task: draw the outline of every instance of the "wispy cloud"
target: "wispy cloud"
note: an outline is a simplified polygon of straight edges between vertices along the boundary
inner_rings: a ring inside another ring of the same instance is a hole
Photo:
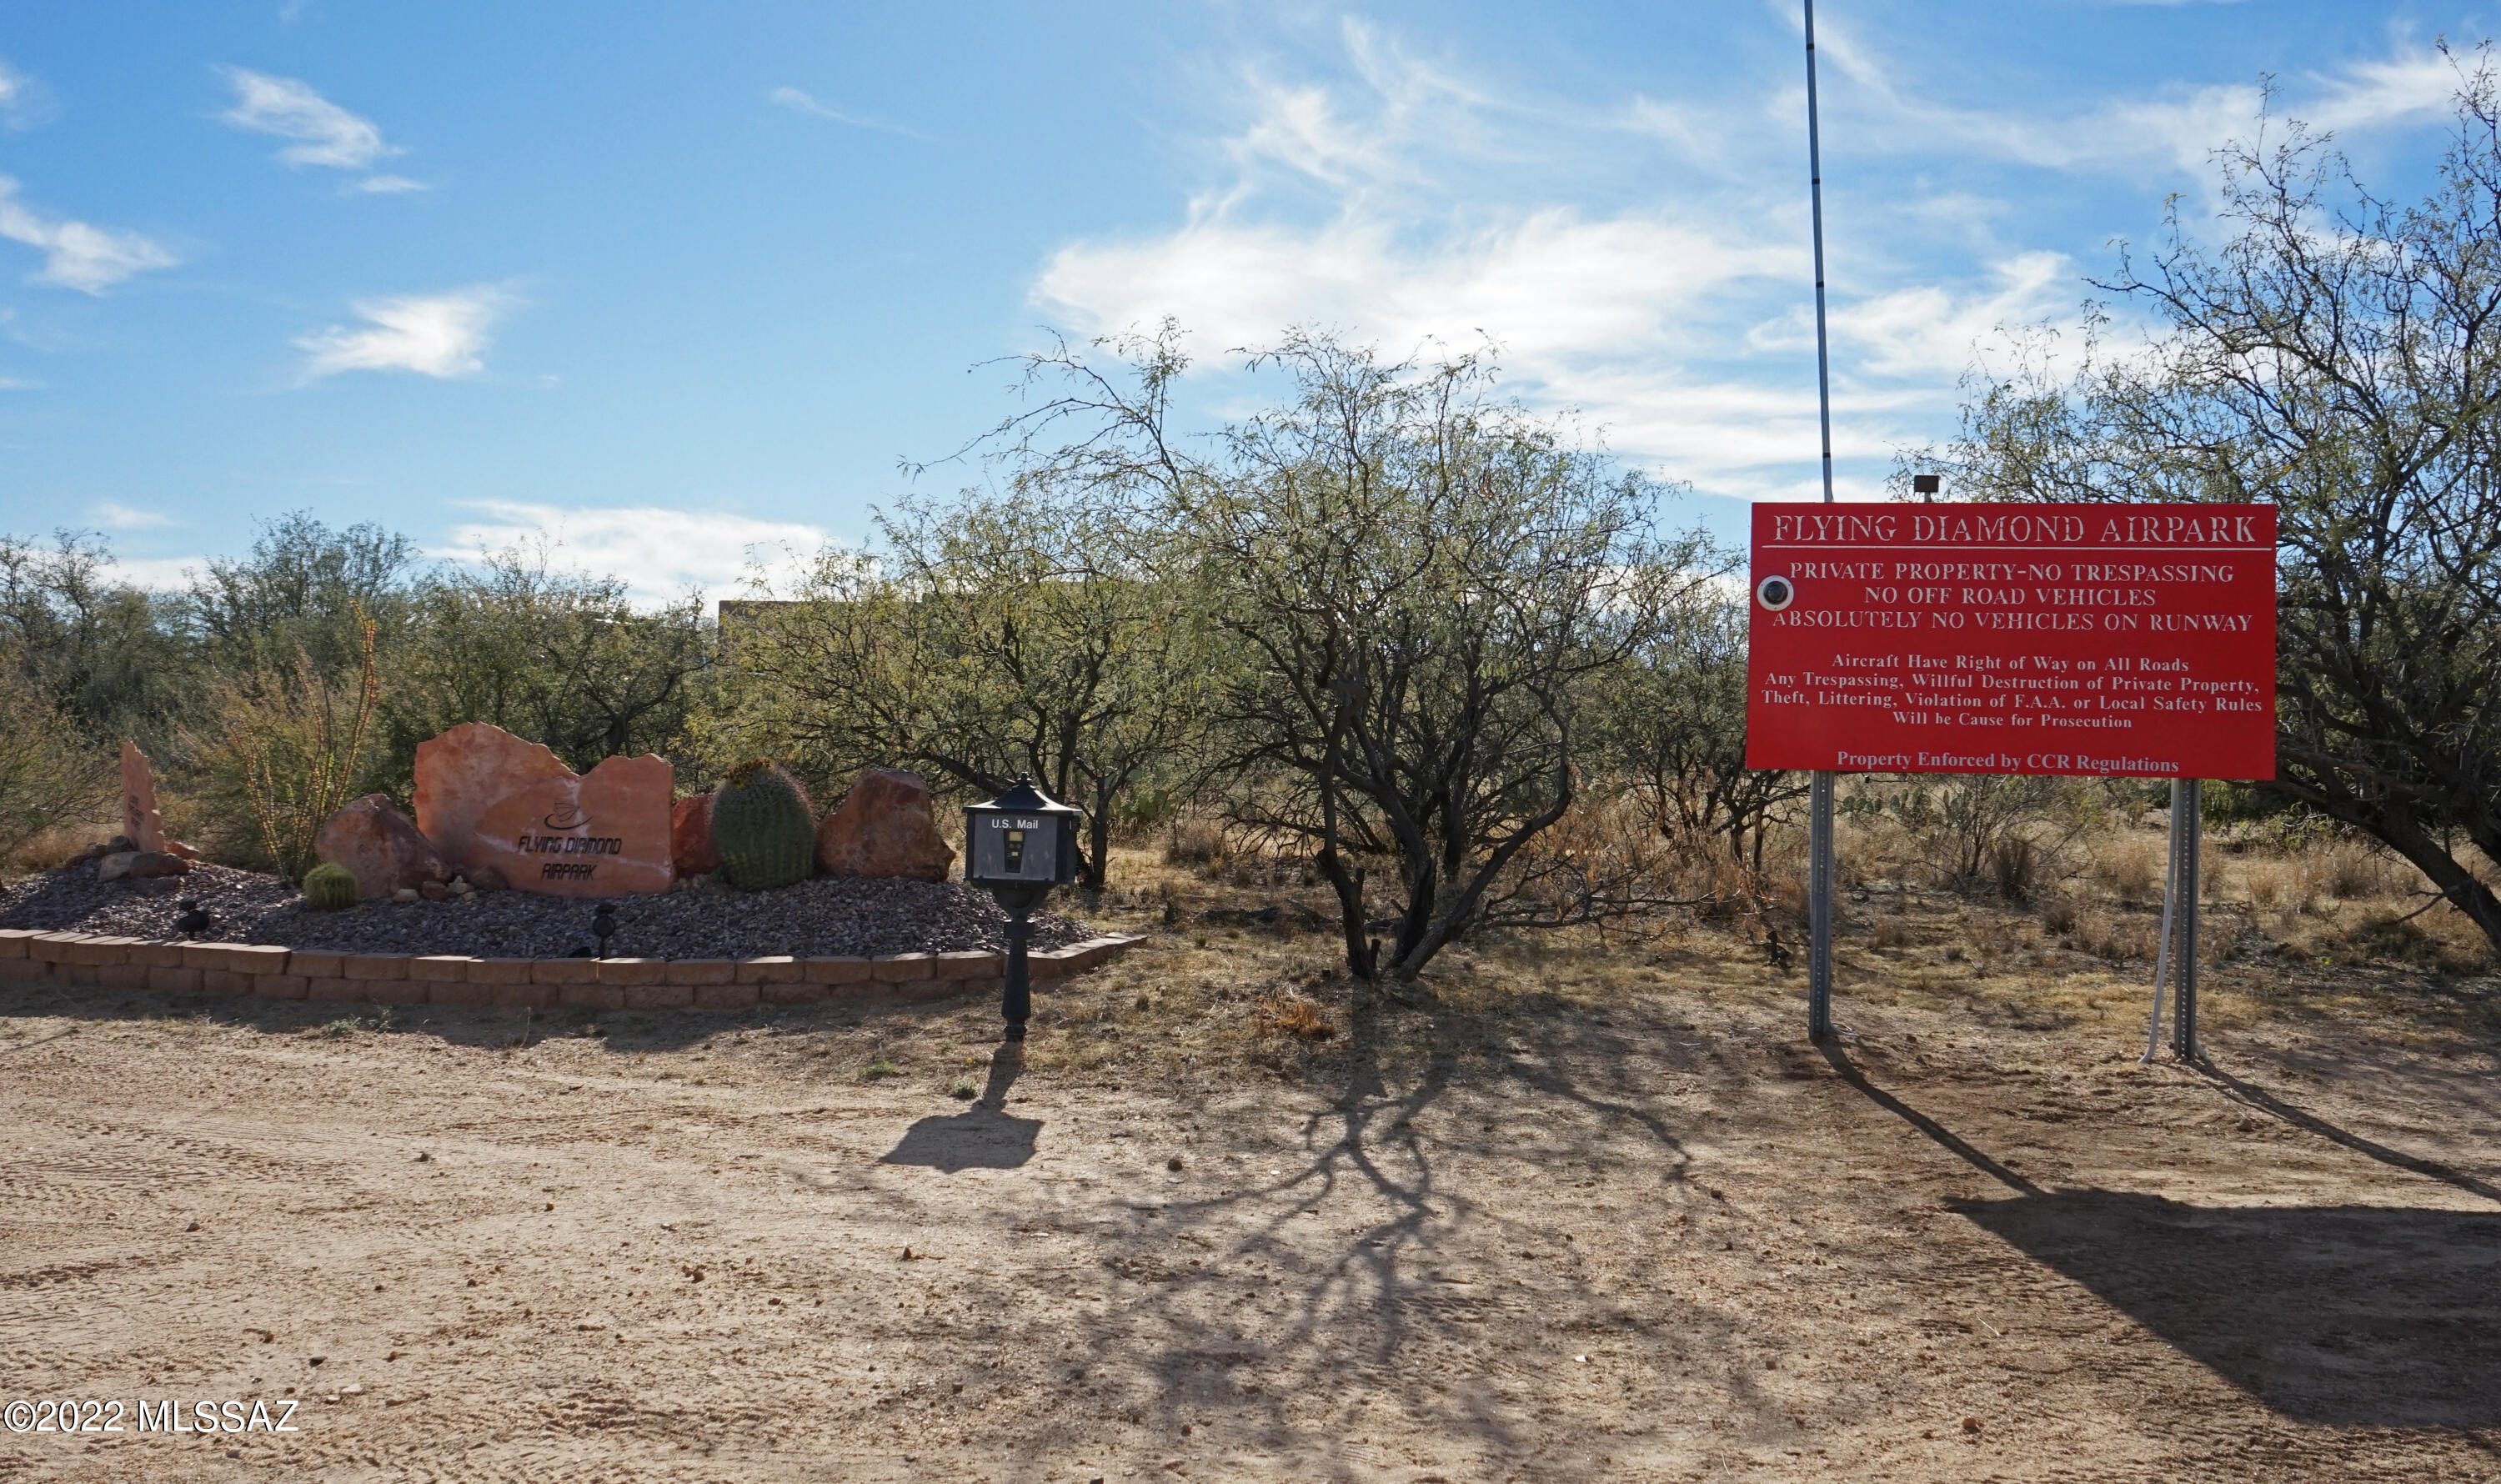
[[[918,140],[928,140],[933,137],[918,130],[868,117],[848,113],[823,104],[807,92],[791,85],[774,88],[767,96],[769,101],[795,112],[854,127],[894,134]]]
[[[432,295],[405,295],[357,300],[351,307],[368,324],[361,328],[335,326],[296,339],[296,347],[309,354],[302,373],[309,380],[348,371],[402,370],[443,379],[472,375],[484,369],[484,356],[496,322],[520,301],[501,286],[480,285]]]
[[[46,255],[45,265],[29,281],[76,289],[94,295],[142,272],[175,266],[180,260],[171,250],[137,232],[117,231],[64,218],[51,217],[18,200],[17,180],[0,175],[0,237],[41,250]]]
[[[29,127],[50,118],[53,110],[50,94],[41,84],[20,71],[4,59],[0,59],[0,119],[13,129]]]
[[[1894,80],[1917,73],[1893,61],[1848,21],[1819,23],[1818,49],[1858,95],[1856,145],[1905,152],[1947,148],[2054,169],[2128,172],[2158,163],[2206,179],[2212,151],[2253,125],[2268,102],[2258,84],[2173,84],[2140,96],[2109,99],[2081,110],[2009,112],[1958,107],[1899,89]],[[2400,41],[2384,57],[2355,59],[2337,71],[2282,80],[2286,92],[2279,105],[2323,130],[2351,131],[2420,122],[2444,115],[2464,82],[2456,64],[2436,47]]]
[[[465,560],[507,550],[546,550],[558,560],[597,574],[614,574],[626,580],[637,602],[666,602],[695,589],[714,598],[736,594],[750,577],[789,572],[830,540],[824,528],[801,523],[765,521],[723,512],[647,506],[610,508],[558,506],[521,502],[481,501],[467,505],[477,516],[452,527],[448,543],[428,555]]]
[[[210,558],[200,556],[148,558],[115,556],[109,564],[113,576],[119,581],[152,591],[173,591],[187,589],[196,574],[208,567]]]
[[[1052,321],[1082,332],[1116,332],[1178,316],[1203,353],[1267,343],[1293,324],[1328,325],[1400,354],[1427,341],[1496,343],[1512,388],[1539,406],[1577,411],[1624,455],[1714,492],[1757,498],[1799,494],[1812,486],[1817,434],[1799,85],[1784,68],[1730,96],[1600,100],[1526,96],[1477,81],[1451,59],[1418,58],[1371,26],[1349,20],[1340,29],[1339,64],[1282,74],[1266,60],[1239,66],[1211,91],[1229,122],[1200,148],[1207,179],[1170,228],[1067,241],[1038,265],[1029,297]],[[2074,257],[2022,238],[2016,194],[1964,194],[1946,173],[1878,206],[1919,220],[1916,239],[1897,248],[1862,234],[1834,300],[1836,446],[1844,487],[1872,493],[1893,450],[1949,432],[1956,380],[2011,327],[2073,322],[2089,289]],[[1849,147],[1963,162],[1975,156],[2047,172],[2211,180],[2208,152],[2255,123],[2257,87],[2205,86],[2082,102],[2059,117],[1958,109],[1891,90],[1895,68],[1845,32],[1827,75],[1826,125],[1847,118]],[[2281,108],[2327,127],[2405,125],[2439,114],[2458,81],[2438,51],[2407,45],[2289,84]]]
[[[172,519],[161,513],[140,509],[115,501],[103,501],[92,507],[90,514],[96,523],[108,528],[120,530],[153,528],[173,524]]]
[[[1341,27],[1346,71],[1327,81],[1281,78],[1258,66],[1236,75],[1238,124],[1209,151],[1222,175],[1189,202],[1184,222],[1164,232],[1069,242],[1045,260],[1032,284],[1032,300],[1056,321],[1086,332],[1125,330],[1175,314],[1207,349],[1267,344],[1292,324],[1327,325],[1399,354],[1437,340],[1458,350],[1493,340],[1513,388],[1549,408],[1577,410],[1627,455],[1727,492],[1770,493],[1813,438],[1813,384],[1792,374],[1796,352],[1777,333],[1759,345],[1749,338],[1762,323],[1781,328],[1810,271],[1797,202],[1759,197],[1760,186],[1681,169],[1672,190],[1592,192],[1615,199],[1602,206],[1551,180],[1552,159],[1624,158],[1625,113],[1507,99],[1441,62],[1416,58],[1362,22]]]
[[[428,190],[432,188],[429,185],[397,175],[378,174],[363,178],[354,184],[352,188],[363,193],[387,194]]]
[[[378,124],[327,100],[306,83],[236,67],[219,68],[235,92],[235,104],[219,117],[233,126],[295,141],[279,152],[278,158],[292,166],[312,166],[350,171],[366,170],[381,159],[406,152],[386,143]],[[377,175],[357,184],[360,190],[383,193],[423,188],[419,184],[398,176]]]

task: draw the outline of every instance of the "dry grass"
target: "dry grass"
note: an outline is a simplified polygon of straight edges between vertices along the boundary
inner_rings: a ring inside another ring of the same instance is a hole
[[[2121,903],[2134,904],[2159,899],[2166,874],[2167,838],[2131,829],[2125,829],[2090,842],[2086,877]]]
[[[96,841],[110,832],[111,827],[100,820],[72,826],[55,826],[41,832],[24,843],[10,859],[0,861],[0,880],[54,869],[80,857]]]
[[[1775,838],[1762,876],[1732,872],[1727,902],[1628,934],[1583,928],[1510,934],[1451,949],[1415,984],[1357,985],[1346,978],[1334,903],[1299,861],[1213,849],[1211,832],[1116,856],[1113,892],[1076,909],[1092,921],[1159,937],[1153,969],[1118,964],[1053,996],[1051,1013],[1068,1033],[1037,1042],[1037,1064],[1083,1075],[1274,1076],[1290,1080],[1340,1075],[1359,1046],[1387,1044],[1466,1061],[1531,1045],[1565,1006],[1592,1013],[1632,987],[1672,983],[1734,999],[1785,1004],[1803,992],[1801,841]],[[1950,1009],[1987,1025],[2020,1029],[2142,1022],[2158,943],[2165,838],[2161,830],[2124,825],[2078,842],[2068,877],[2025,906],[1918,886],[1917,861],[1887,852],[1884,826],[1848,821],[1843,831],[1844,894],[1835,940],[1844,1001]],[[2338,841],[2287,854],[2210,839],[2199,957],[2207,1014],[2218,1025],[2356,1012],[2411,1017],[2432,1038],[2501,1032],[2501,977],[2478,931],[2446,905],[2407,919],[2423,901],[2410,869],[2361,842]],[[1784,965],[1766,952],[1766,927],[1793,951]]]

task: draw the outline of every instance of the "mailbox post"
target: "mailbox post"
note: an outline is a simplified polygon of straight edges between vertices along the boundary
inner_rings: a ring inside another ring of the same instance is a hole
[[[968,884],[988,889],[1010,915],[1008,959],[1003,988],[1002,1011],[1009,1043],[1023,1041],[1030,1010],[1028,953],[1030,915],[1053,887],[1075,879],[1078,809],[1052,800],[1036,788],[1028,775],[990,802],[966,806],[965,878]]]

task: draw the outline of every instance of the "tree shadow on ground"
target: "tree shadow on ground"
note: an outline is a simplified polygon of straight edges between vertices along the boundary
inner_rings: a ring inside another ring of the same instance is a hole
[[[1119,1283],[1117,1301],[1075,1320],[1050,1384],[1103,1409],[1173,1427],[1209,1408],[1265,1421],[1254,1439],[1330,1476],[1363,1466],[1360,1442],[1302,1418],[1306,1401],[1430,1369],[1434,1384],[1396,1386],[1397,1405],[1460,1449],[1492,1460],[1558,1446],[1538,1428],[1535,1391],[1561,1355],[1485,1346],[1486,1316],[1537,1295],[1558,1337],[1671,1332],[1705,1355],[1726,1347],[1728,1320],[1705,1304],[1651,1295],[1639,1298],[1577,1283],[1568,1235],[1488,1206],[1445,1174],[1450,1155],[1512,1163],[1520,1181],[1551,1180],[1565,1158],[1613,1157],[1617,1197],[1652,1205],[1687,1183],[1690,1160],[1682,1132],[1654,1108],[1658,1071],[1702,1064],[1690,1029],[1637,1009],[1638,1024],[1619,1030],[1606,1014],[1545,1015],[1456,1006],[1428,984],[1355,983],[1349,1005],[1350,1029],[1316,1107],[1306,1095],[1299,1152],[1274,1151],[1275,1170],[1222,1195],[1128,1201],[1128,1221],[1077,1227]],[[1755,1374],[1732,1362],[1720,1379],[1751,1425],[1782,1426]],[[1263,1299],[1255,1340],[1233,1308]],[[1143,1369],[1143,1387],[1102,1374],[1106,1365]],[[1598,1438],[1562,1443],[1565,1457],[1603,1451]],[[1080,1446],[1075,1431],[1035,1457]]]
[[[2074,1280],[2188,1357],[2288,1420],[2340,1426],[2488,1428],[2501,1425],[2501,1213],[2397,1207],[2195,1206],[2152,1195],[2100,1190],[2047,1190],[2010,1169],[1902,1099],[1873,1085],[1838,1047],[1823,1054],[1846,1082],[1952,1154],[2017,1193],[2014,1198],[1951,1200],[1950,1207],[2037,1261]],[[2216,1073],[2247,1099],[2403,1168],[2427,1165],[2349,1136]],[[2481,1195],[2483,1184],[2432,1165],[2423,1172]]]
[[[2334,1426],[2487,1428],[2501,1425],[2501,1214],[2395,1207],[2199,1207],[2136,1193],[2080,1190],[1952,1204],[1966,1218],[2080,1283],[2170,1344],[2287,1419]]]
[[[924,1166],[950,1174],[966,1168],[1013,1169],[1022,1166],[1034,1156],[1042,1121],[1004,1113],[1005,1095],[1023,1065],[1018,1048],[1003,1047],[992,1059],[986,1087],[971,1107],[956,1115],[923,1117],[908,1130],[892,1151],[881,1158],[881,1164]]]

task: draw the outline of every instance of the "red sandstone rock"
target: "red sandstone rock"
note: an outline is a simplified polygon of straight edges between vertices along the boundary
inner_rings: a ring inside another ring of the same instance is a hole
[[[929,787],[916,773],[872,767],[861,772],[840,808],[828,814],[817,827],[817,858],[820,870],[835,876],[890,876],[943,883],[955,854],[940,835],[933,816]]]
[[[550,894],[598,897],[667,891],[674,882],[671,820],[675,771],[664,758],[608,758],[584,776],[566,775],[519,787],[476,819],[462,863],[466,869],[497,871],[514,889]]]
[[[711,837],[711,811],[713,795],[707,793],[677,800],[672,815],[672,847],[675,871],[682,877],[705,875],[719,868],[720,861]]]
[[[351,801],[325,822],[317,837],[316,854],[320,860],[342,866],[355,876],[360,899],[386,897],[403,889],[414,890],[427,882],[446,883],[454,872],[444,856],[384,794],[376,793]]]
[[[576,775],[546,746],[525,741],[490,724],[471,723],[454,726],[417,747],[415,758],[415,805],[417,828],[452,861],[468,863],[470,843],[482,817],[509,796],[533,785],[573,779]]]
[[[416,757],[417,824],[478,891],[516,889],[561,895],[601,896],[667,890],[674,880],[670,802],[674,794],[674,772],[667,760],[653,756],[607,759],[586,775],[575,775],[550,750],[485,724],[460,725],[418,746]]]
[[[134,850],[153,853],[167,850],[163,823],[156,804],[154,780],[149,758],[126,739],[120,753],[120,772],[123,792],[122,833]]]

